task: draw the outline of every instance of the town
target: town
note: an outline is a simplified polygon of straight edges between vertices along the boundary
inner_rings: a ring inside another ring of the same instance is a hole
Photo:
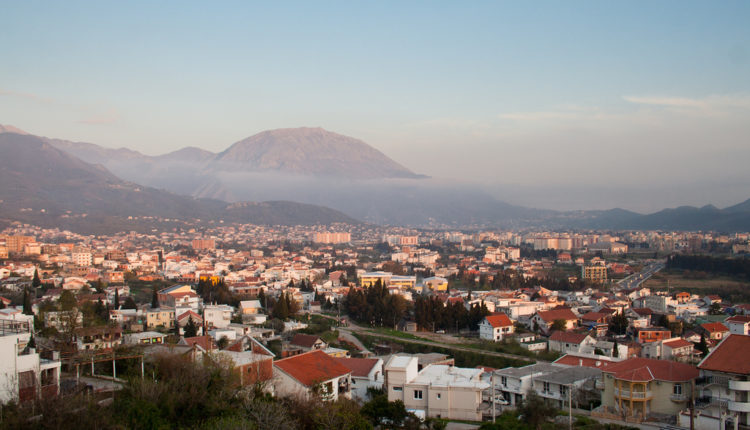
[[[554,423],[564,427],[600,425],[648,428],[741,429],[750,427],[750,294],[748,289],[750,234],[650,231],[452,231],[341,224],[328,226],[186,225],[181,230],[85,235],[16,222],[0,234],[0,398],[6,423],[45,419],[44,402],[77,411],[82,394],[115,416],[129,428],[183,427],[203,423],[221,428],[220,413],[204,405],[170,419],[165,405],[148,394],[161,381],[162,390],[178,371],[202,378],[194,366],[226,369],[217,397],[244,392],[246,409],[259,428],[292,428],[291,415],[278,408],[305,405],[332,413],[334,405],[350,402],[339,428],[444,427],[453,421],[506,429],[524,413],[530,429]],[[140,401],[153,404],[141,415],[126,411]],[[307,413],[315,428],[327,428],[320,413]],[[266,408],[262,399],[297,399]]]

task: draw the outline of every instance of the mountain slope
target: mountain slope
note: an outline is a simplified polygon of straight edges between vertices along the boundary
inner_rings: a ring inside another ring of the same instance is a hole
[[[236,143],[217,155],[215,162],[240,170],[263,171],[279,171],[297,175],[345,177],[355,179],[394,178],[416,178],[420,176],[389,158],[381,152],[359,140],[338,134],[319,128],[296,128],[264,131]]]
[[[105,232],[120,231],[123,221],[131,218],[156,217],[187,221],[199,219],[204,221],[215,220],[261,224],[325,224],[333,222],[356,222],[342,213],[326,208],[312,207],[291,202],[270,202],[249,205],[240,211],[223,201],[186,197],[120,180],[104,168],[87,163],[54,147],[39,137],[3,132],[0,136],[0,217],[48,226],[63,227],[72,226],[78,230]]]

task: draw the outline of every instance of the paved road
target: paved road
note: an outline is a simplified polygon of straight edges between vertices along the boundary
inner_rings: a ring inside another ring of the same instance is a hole
[[[644,282],[649,279],[652,275],[661,270],[665,267],[664,262],[657,262],[651,263],[643,267],[643,268],[639,273],[635,273],[617,282],[617,290],[627,289],[631,289],[639,287]]]

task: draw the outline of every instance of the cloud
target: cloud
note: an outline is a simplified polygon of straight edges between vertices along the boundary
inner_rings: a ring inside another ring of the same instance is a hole
[[[80,124],[95,125],[109,125],[117,123],[120,119],[120,115],[118,111],[111,109],[110,111],[95,114],[86,118],[81,119],[75,122]]]
[[[623,99],[630,103],[655,106],[686,108],[704,108],[708,107],[708,103],[704,100],[693,99],[689,98],[675,97],[643,96],[624,96]]]
[[[55,103],[55,100],[51,98],[43,97],[36,94],[7,90],[0,88],[0,96],[5,96],[25,99],[47,104]]]

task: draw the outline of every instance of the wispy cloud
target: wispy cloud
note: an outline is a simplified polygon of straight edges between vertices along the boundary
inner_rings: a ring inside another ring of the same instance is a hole
[[[51,98],[40,96],[36,94],[16,91],[8,90],[0,88],[0,96],[12,97],[30,100],[38,102],[48,104],[56,102]]]
[[[702,100],[679,97],[645,96],[624,96],[623,99],[630,103],[645,105],[671,107],[686,108],[705,108],[709,106],[706,100]]]

